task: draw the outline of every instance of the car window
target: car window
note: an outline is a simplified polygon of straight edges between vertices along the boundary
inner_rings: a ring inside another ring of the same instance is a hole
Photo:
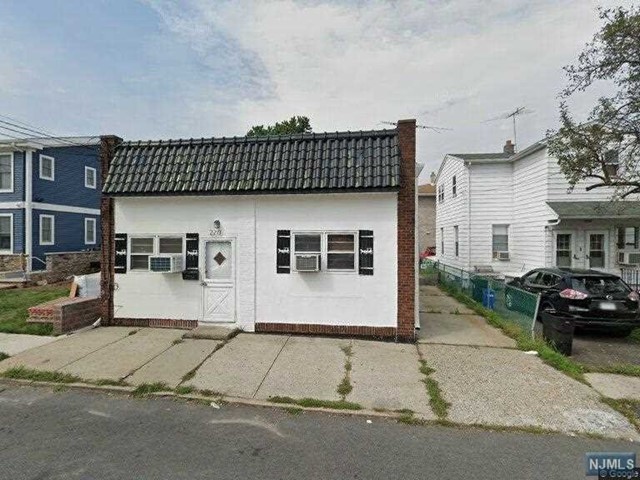
[[[631,292],[630,288],[619,278],[611,277],[593,277],[575,277],[571,279],[572,288],[593,295],[609,295],[622,294],[626,295]]]
[[[546,287],[552,287],[559,283],[560,279],[560,277],[554,274],[550,273],[546,273],[542,274],[540,279],[538,279],[538,283]]]
[[[541,272],[535,272],[535,271],[528,274],[523,277],[523,283],[526,284],[536,285],[537,283],[537,279],[541,274]]]

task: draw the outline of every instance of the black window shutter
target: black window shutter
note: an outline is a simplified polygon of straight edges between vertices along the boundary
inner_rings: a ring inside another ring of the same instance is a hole
[[[359,230],[359,275],[373,275],[374,271],[374,242],[373,231],[367,230]]]
[[[115,239],[114,244],[115,248],[114,271],[116,273],[120,273],[122,274],[127,272],[127,234],[123,234],[115,234]]]
[[[186,233],[186,251],[185,270],[199,270],[199,233]]]
[[[290,255],[291,237],[290,230],[277,230],[277,249],[276,253],[277,263],[277,268],[276,270],[278,274],[290,274]]]

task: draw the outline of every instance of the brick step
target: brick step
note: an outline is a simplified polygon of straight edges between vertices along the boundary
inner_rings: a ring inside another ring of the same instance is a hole
[[[53,334],[59,334],[64,333],[91,325],[100,317],[100,297],[63,297],[28,308],[29,317],[26,323],[48,323],[53,325]]]

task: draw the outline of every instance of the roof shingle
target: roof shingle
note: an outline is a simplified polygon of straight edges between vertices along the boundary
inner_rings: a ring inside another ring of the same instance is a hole
[[[172,195],[275,192],[337,191],[394,189],[400,187],[400,156],[396,129],[377,131],[309,134],[263,137],[245,137],[136,142],[123,142],[116,150],[103,191],[109,195],[143,195],[166,194]]]

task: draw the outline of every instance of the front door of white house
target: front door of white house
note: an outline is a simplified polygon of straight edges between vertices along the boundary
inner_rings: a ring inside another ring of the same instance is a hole
[[[608,246],[609,240],[607,231],[587,231],[585,240],[586,260],[585,268],[600,269],[606,269],[609,261],[608,254]]]
[[[221,239],[219,240],[208,240],[204,242],[205,262],[203,288],[203,322],[236,322],[236,297],[234,244],[232,240]]]

